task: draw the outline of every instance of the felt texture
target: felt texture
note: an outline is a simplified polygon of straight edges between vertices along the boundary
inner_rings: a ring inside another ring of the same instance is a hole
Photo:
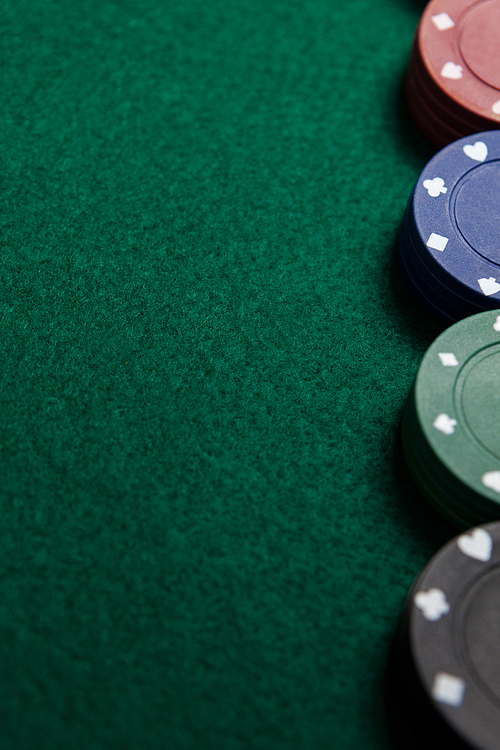
[[[0,416],[0,750],[327,750],[386,750],[390,745],[382,695],[388,645],[410,582],[435,550],[454,533],[417,492],[404,466],[397,435],[403,404],[420,359],[441,328],[422,312],[404,288],[394,261],[394,241],[411,187],[434,150],[409,121],[400,87],[422,3],[407,1],[247,0],[3,0],[0,101],[1,171],[0,335],[2,344]]]

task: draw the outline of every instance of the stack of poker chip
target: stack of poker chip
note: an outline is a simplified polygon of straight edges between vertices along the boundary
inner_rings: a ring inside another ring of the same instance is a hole
[[[390,662],[393,704],[399,723],[400,747],[411,748],[439,747],[445,749],[474,748],[478,750],[497,750],[500,746],[500,622],[498,614],[498,597],[500,590],[500,521],[469,530],[452,540],[436,554],[418,577],[408,596]]]
[[[500,316],[497,311],[489,311],[465,319],[446,329],[434,342],[426,352],[417,373],[405,406],[401,434],[404,455],[411,474],[424,496],[444,515],[457,524],[465,527],[500,518]]]
[[[430,140],[443,149],[426,165],[410,195],[398,236],[398,258],[404,280],[419,302],[436,317],[450,325],[432,344],[423,357],[406,402],[401,427],[403,453],[410,472],[423,495],[447,519],[463,528],[474,527],[451,541],[435,555],[417,579],[407,599],[390,658],[393,713],[400,730],[398,745],[413,750],[430,747],[483,750],[500,750],[500,456],[500,0],[431,0],[425,9],[415,37],[406,83],[407,100],[412,116]]]
[[[431,159],[422,172],[410,196],[398,236],[398,256],[403,277],[416,298],[434,315],[449,323],[479,312],[500,307],[500,129],[466,137],[447,146]]]
[[[426,136],[439,148],[468,134],[500,128],[500,46],[498,42],[498,31],[500,27],[500,0],[431,0],[423,12],[415,37],[405,85],[407,102],[412,117]]]

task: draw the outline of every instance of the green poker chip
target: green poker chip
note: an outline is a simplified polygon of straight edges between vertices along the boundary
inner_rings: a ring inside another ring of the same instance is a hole
[[[467,526],[500,518],[500,317],[497,311],[488,311],[469,317],[450,327],[439,336],[425,353],[406,403],[402,425],[402,439],[404,454],[411,473],[422,492],[438,510],[455,522]]]

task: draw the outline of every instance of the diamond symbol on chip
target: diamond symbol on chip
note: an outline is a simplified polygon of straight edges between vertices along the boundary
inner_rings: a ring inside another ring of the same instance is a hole
[[[452,62],[446,62],[441,71],[441,75],[445,78],[453,80],[457,80],[461,79],[463,74],[463,67]]]
[[[433,588],[425,592],[422,591],[417,593],[414,598],[415,605],[421,610],[425,618],[429,621],[436,621],[440,619],[442,615],[447,614],[450,610],[450,606],[443,591],[437,588]]]
[[[432,20],[437,29],[441,31],[447,30],[453,28],[455,25],[451,18],[446,12],[442,12],[431,17]]]
[[[485,296],[490,296],[500,291],[500,286],[494,277],[489,277],[488,279],[484,278],[478,279],[478,283],[481,289]]]
[[[443,366],[458,366],[459,362],[454,354],[449,352],[445,353],[439,352],[438,356]]]
[[[466,685],[464,680],[458,677],[443,672],[439,672],[435,676],[432,688],[432,695],[435,700],[454,707],[459,707],[462,703]]]
[[[446,414],[442,413],[437,416],[433,423],[433,426],[444,434],[449,435],[453,434],[458,421],[450,417]]]
[[[433,197],[437,197],[441,194],[445,194],[447,191],[443,178],[437,177],[430,180],[425,180],[423,183],[424,188],[428,191],[429,196]]]
[[[448,242],[448,238],[442,236],[432,232],[427,242],[427,246],[433,249],[443,252]]]
[[[500,471],[490,471],[492,472],[487,472],[482,476],[481,480],[484,486],[495,491],[495,492],[500,493]]]

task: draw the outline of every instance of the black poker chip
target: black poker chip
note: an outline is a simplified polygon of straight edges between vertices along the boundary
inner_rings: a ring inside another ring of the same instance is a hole
[[[500,521],[468,530],[445,545],[431,560],[418,577],[409,594],[403,613],[391,660],[392,694],[397,703],[399,719],[406,729],[405,747],[439,747],[445,750],[500,750]]]

